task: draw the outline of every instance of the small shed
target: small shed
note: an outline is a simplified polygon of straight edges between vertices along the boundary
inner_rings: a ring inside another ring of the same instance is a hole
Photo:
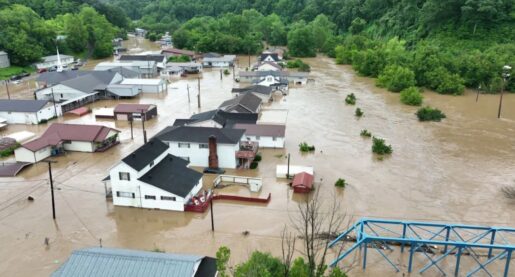
[[[134,119],[140,119],[143,117],[145,121],[149,120],[157,116],[157,106],[150,104],[120,104],[115,107],[114,112],[114,116],[115,120],[126,120],[131,121]]]
[[[296,174],[295,175],[292,182],[292,186],[295,193],[309,193],[313,188],[313,179],[314,181],[313,175],[310,174],[305,172],[301,172]]]

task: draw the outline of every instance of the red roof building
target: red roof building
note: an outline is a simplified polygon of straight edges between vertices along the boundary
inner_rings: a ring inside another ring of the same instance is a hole
[[[152,119],[157,116],[157,106],[150,104],[120,104],[115,107],[114,112],[114,118],[117,120],[126,120],[131,121],[136,118],[141,119],[142,117],[146,120]]]
[[[309,193],[313,188],[313,182],[314,178],[311,174],[304,172],[302,172],[295,175],[292,182],[292,186],[294,190],[295,193]]]

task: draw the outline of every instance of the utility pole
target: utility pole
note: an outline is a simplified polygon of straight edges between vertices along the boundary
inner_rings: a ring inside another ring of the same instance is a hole
[[[212,198],[211,196],[210,203],[210,208],[211,220],[211,224],[212,230],[214,233],[214,222],[213,207],[213,203]]]
[[[52,169],[51,164],[54,163],[56,163],[56,161],[45,161],[48,165],[49,175],[51,192],[51,196],[52,210],[53,218],[55,221],[56,217],[55,207],[54,192],[53,184]]]
[[[143,108],[141,111],[141,117],[142,121],[143,135],[145,145],[147,142],[147,139],[145,127],[144,121],[145,123],[145,115],[143,111]]]
[[[220,80],[222,80],[222,69],[220,69]]]
[[[198,78],[198,97],[197,95],[198,101],[198,108],[201,108],[201,97],[200,82],[200,75]]]
[[[131,135],[131,140],[135,139],[133,137],[133,120],[132,115],[130,121]]]
[[[503,79],[503,83],[500,96],[500,99],[498,113],[498,119],[499,117],[500,119],[502,106],[503,96],[506,84],[507,81],[510,76],[511,66],[507,65],[505,65],[504,67],[503,65],[503,70],[502,75]]]
[[[290,177],[290,173],[289,175],[290,171],[290,153],[288,153],[287,160],[287,171],[286,178],[289,179]]]
[[[8,85],[8,81],[7,80],[3,81],[5,82],[5,85],[8,98],[10,101],[10,95]]]
[[[477,91],[476,100],[476,104],[478,102],[478,98],[480,93],[481,87],[481,85],[479,85]]]
[[[190,103],[190,97],[189,84],[187,84],[187,89],[188,99],[188,103]]]
[[[234,63],[232,67],[233,75],[233,82],[235,79],[235,67]]]
[[[53,104],[55,113],[55,116],[58,117],[57,110],[55,102],[55,97],[53,89],[53,88],[52,86],[51,91]]]

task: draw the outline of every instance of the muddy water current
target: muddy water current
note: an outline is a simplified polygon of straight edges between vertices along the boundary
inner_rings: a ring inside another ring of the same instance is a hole
[[[74,249],[99,245],[149,250],[157,248],[171,252],[213,255],[222,244],[230,247],[232,252],[231,262],[236,263],[246,259],[253,250],[267,251],[280,256],[280,233],[297,213],[297,206],[304,198],[293,195],[285,180],[275,178],[275,165],[286,163],[285,155],[290,152],[292,165],[314,165],[316,186],[327,200],[335,194],[349,220],[365,217],[454,222],[458,223],[515,226],[515,204],[504,198],[500,189],[515,182],[515,95],[505,95],[502,120],[496,119],[498,95],[480,95],[478,103],[474,91],[467,91],[463,97],[443,96],[428,91],[424,93],[425,103],[442,109],[449,117],[440,123],[419,123],[414,115],[416,108],[405,106],[399,102],[399,96],[375,87],[371,79],[356,76],[350,67],[336,65],[330,58],[305,59],[312,67],[311,84],[291,88],[288,96],[278,97],[263,109],[287,109],[286,149],[262,149],[263,159],[257,171],[232,171],[227,173],[263,177],[264,185],[260,193],[251,194],[243,187],[229,187],[219,191],[224,193],[264,197],[271,193],[272,201],[267,205],[250,205],[231,202],[214,202],[215,233],[211,232],[210,213],[199,214],[115,207],[105,197],[103,180],[111,166],[143,143],[141,126],[135,124],[133,141],[128,123],[96,119],[91,113],[82,117],[65,116],[60,122],[102,124],[121,130],[121,144],[103,153],[83,153],[71,152],[55,159],[54,170],[57,221],[52,220],[47,168],[45,164],[32,165],[15,178],[2,178],[0,182],[0,276],[46,276],[60,266]],[[200,79],[201,108],[197,108],[198,79],[194,77],[171,80],[167,93],[156,95],[143,95],[136,99],[120,101],[100,101],[89,105],[92,109],[115,106],[119,102],[152,103],[158,106],[159,117],[145,123],[150,137],[175,120],[215,108],[223,101],[231,97],[231,88],[242,84],[235,83],[230,75],[220,80],[219,70],[205,70]],[[352,276],[397,276],[375,252],[370,258],[366,273],[358,267],[351,271]],[[358,135],[364,128],[393,146],[393,154],[381,161],[371,153],[371,141]],[[46,125],[32,126],[12,125],[0,135],[22,130],[42,134]],[[303,141],[316,146],[316,152],[309,154],[299,154],[298,144]],[[356,106],[345,106],[344,97],[352,91],[358,97]],[[344,190],[336,189],[333,183],[339,178],[345,178],[349,184]],[[353,114],[357,106],[364,110],[364,116],[358,120]],[[213,176],[205,176],[204,184],[207,189],[212,185]],[[406,257],[394,256],[396,262],[405,264]],[[240,57],[241,67],[247,66],[247,57]],[[431,271],[427,276],[438,276],[438,271]],[[26,200],[28,195],[35,197],[33,203]],[[44,244],[45,238],[49,238],[49,245]]]

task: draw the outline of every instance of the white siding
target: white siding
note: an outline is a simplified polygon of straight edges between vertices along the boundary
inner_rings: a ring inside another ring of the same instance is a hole
[[[69,143],[63,142],[63,148],[68,151],[87,152],[94,152],[94,143],[90,142],[78,141],[70,141]]]
[[[255,136],[247,135],[246,134],[242,140],[242,141],[246,141],[248,137],[251,141],[256,142],[258,142],[260,148],[284,148],[285,141],[284,137],[275,137],[274,141],[274,137],[262,136],[259,137],[259,139]]]
[[[87,94],[83,92],[66,86],[61,84],[59,84],[50,88],[46,88],[36,91],[36,98],[39,100],[51,100],[55,99],[55,101],[64,101],[76,98],[84,95]],[[52,89],[53,91],[53,96],[52,93]]]
[[[8,112],[4,111],[0,112],[0,117],[6,119],[8,124],[37,124],[43,120],[43,119],[47,120],[55,116],[55,110],[53,106],[49,106],[42,109],[37,112]]]
[[[209,148],[199,148],[199,143],[190,143],[190,148],[178,148],[178,142],[167,142],[170,146],[170,150],[171,154],[180,157],[184,158],[188,158],[191,166],[204,167],[208,167]],[[219,163],[219,167],[224,168],[228,168],[235,169],[237,166],[236,151],[240,150],[239,149],[239,143],[234,145],[226,144],[222,144],[218,143],[217,147],[217,151]]]
[[[267,63],[263,64],[262,63],[259,67],[258,65],[257,71],[280,71],[280,69],[276,67],[274,67],[274,66]]]
[[[20,147],[15,150],[15,158],[17,162],[29,162],[34,163],[42,160],[46,158],[51,156],[51,147],[47,147],[42,149],[35,152],[33,152],[30,150],[23,147]]]

